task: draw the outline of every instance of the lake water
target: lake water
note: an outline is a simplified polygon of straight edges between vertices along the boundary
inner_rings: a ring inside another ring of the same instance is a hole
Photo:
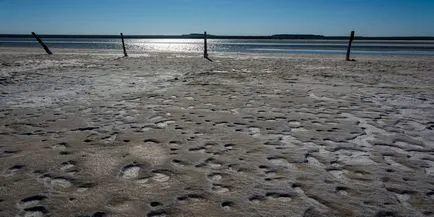
[[[208,39],[209,52],[232,52],[255,53],[276,53],[299,54],[346,54],[347,40],[263,40],[219,39]],[[361,55],[395,55],[424,56],[434,56],[434,41],[383,41],[361,40],[354,40],[352,48],[352,54]],[[126,45],[129,51],[148,53],[157,52],[180,52],[199,53],[203,52],[203,39],[125,39]],[[64,38],[48,38],[44,40],[50,48],[99,49],[121,49],[121,39],[90,39],[82,38],[78,39]],[[41,47],[33,38],[14,38],[0,37],[0,47]]]

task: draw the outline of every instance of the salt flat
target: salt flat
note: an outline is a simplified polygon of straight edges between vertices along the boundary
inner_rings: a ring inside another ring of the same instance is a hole
[[[32,49],[2,49],[0,54],[0,216],[256,216],[434,216],[434,57],[359,57],[356,62],[345,62],[338,56],[313,56],[222,54],[211,55],[213,63],[193,54],[139,54],[126,58],[94,51],[88,54],[62,49],[52,56],[43,55]]]

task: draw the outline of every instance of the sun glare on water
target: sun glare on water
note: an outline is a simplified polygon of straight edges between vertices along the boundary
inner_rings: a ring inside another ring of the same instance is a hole
[[[131,48],[148,52],[185,52],[190,53],[201,52],[203,49],[203,40],[199,39],[138,39],[129,44]]]

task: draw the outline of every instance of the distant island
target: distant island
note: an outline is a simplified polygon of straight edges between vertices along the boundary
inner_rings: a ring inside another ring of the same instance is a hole
[[[218,35],[212,35],[208,34],[207,37],[210,39],[291,39],[322,40],[346,40],[350,36],[329,36],[309,34],[277,34],[266,36],[250,36]],[[204,35],[200,33],[191,33],[193,34],[173,35],[124,35],[125,38],[130,39],[200,39],[204,37]],[[356,36],[355,40],[434,40],[434,36],[386,36],[380,37],[360,36]],[[73,35],[51,34],[41,34],[40,36],[43,38],[101,38],[107,39],[114,38],[119,38],[119,35]],[[0,34],[0,38],[31,38],[34,37],[30,34]]]

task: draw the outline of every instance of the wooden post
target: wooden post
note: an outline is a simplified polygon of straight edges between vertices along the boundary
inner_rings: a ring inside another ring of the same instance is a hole
[[[352,42],[353,41],[355,36],[355,32],[353,31],[351,31],[351,33],[348,45],[346,57],[346,61],[350,61],[351,60],[350,57]]]
[[[39,37],[35,32],[32,32],[32,34],[41,45],[43,47],[47,54],[51,55],[53,54],[49,49],[47,45],[45,45],[45,44]]]
[[[208,58],[208,54],[207,43],[207,32],[204,32],[204,58]]]
[[[123,33],[120,33],[121,37],[123,50],[125,58],[126,57],[128,57],[125,46]]]

